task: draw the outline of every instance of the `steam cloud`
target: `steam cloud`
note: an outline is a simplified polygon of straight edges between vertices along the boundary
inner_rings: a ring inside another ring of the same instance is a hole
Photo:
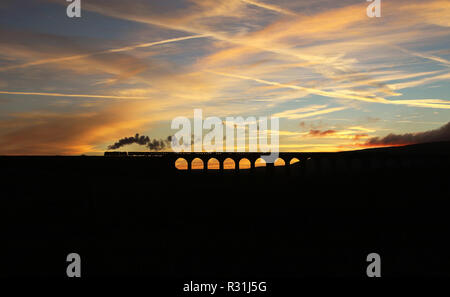
[[[169,146],[172,140],[172,136],[169,136],[165,139],[155,139],[151,140],[148,136],[141,136],[137,134],[133,137],[129,137],[123,138],[118,141],[112,145],[108,146],[108,150],[111,150],[118,149],[124,146],[134,144],[145,146],[150,150],[157,151],[163,150]]]
[[[367,146],[373,146],[396,145],[402,145],[423,143],[434,142],[450,141],[450,122],[439,128],[428,131],[415,133],[397,134],[390,134],[382,138],[376,137],[370,139],[364,144]]]

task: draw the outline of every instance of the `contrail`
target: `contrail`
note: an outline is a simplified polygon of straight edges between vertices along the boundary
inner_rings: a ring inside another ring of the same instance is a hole
[[[334,108],[330,108],[304,113],[295,113],[295,110],[291,111],[283,112],[272,115],[275,117],[291,119],[299,119],[311,117],[319,115],[322,115],[331,113],[348,109],[348,107],[336,107]]]
[[[393,47],[408,54],[430,60],[446,65],[447,67],[450,66],[450,61],[449,61],[445,59],[434,55],[416,52],[411,51],[398,46],[396,46],[394,45]]]
[[[269,10],[277,12],[282,14],[291,15],[296,15],[294,12],[281,8],[280,7],[264,3],[258,1],[250,0],[240,0],[243,2],[252,5]]]
[[[0,68],[0,71],[10,70],[15,69],[51,63],[55,63],[68,61],[75,60],[102,54],[113,53],[128,51],[133,50],[139,48],[144,48],[164,44],[193,39],[209,37],[209,35],[204,34],[202,35],[194,35],[177,38],[169,39],[155,42],[139,44],[138,45],[123,47],[122,48],[110,49],[92,53],[71,56],[58,58],[40,60],[32,62]]]
[[[204,71],[206,72],[228,77],[252,81],[267,85],[277,86],[281,88],[286,88],[304,91],[311,94],[314,94],[330,98],[336,98],[349,99],[361,101],[371,103],[392,104],[397,105],[404,105],[416,107],[432,108],[445,109],[450,109],[450,101],[439,99],[429,99],[395,100],[389,100],[382,97],[366,97],[358,95],[354,95],[350,93],[342,92],[332,92],[323,90],[276,82],[240,75],[213,71]]]
[[[79,94],[73,94],[53,93],[31,92],[18,92],[0,91],[0,94],[15,95],[27,95],[42,96],[63,97],[68,97],[89,98],[111,99],[133,100],[144,100],[149,98],[143,97],[134,97],[107,95],[101,95]]]
[[[304,91],[309,93],[332,98],[336,98],[351,99],[368,102],[378,102],[383,103],[384,98],[376,97],[371,98],[343,93],[335,92],[324,91],[319,89],[304,87],[295,85],[287,84],[276,82],[245,76],[233,74],[219,72],[213,71],[205,71],[207,72],[229,77],[252,81],[267,85],[277,86],[281,88],[286,88]]]

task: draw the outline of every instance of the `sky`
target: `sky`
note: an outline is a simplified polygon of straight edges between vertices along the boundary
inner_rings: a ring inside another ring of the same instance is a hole
[[[0,7],[0,155],[60,155],[101,154],[118,140],[138,133],[154,139],[165,139],[177,131],[171,130],[171,120],[180,116],[192,118],[195,109],[203,109],[203,117],[280,117],[280,151],[337,151],[358,149],[383,144],[380,140],[389,135],[422,135],[428,131],[441,131],[450,120],[450,1],[381,0],[381,17],[369,18],[365,11],[370,2],[363,0],[160,0],[81,0],[81,18],[69,18],[66,14],[67,2],[63,0],[1,0]],[[121,149],[130,151],[147,149],[135,144]]]

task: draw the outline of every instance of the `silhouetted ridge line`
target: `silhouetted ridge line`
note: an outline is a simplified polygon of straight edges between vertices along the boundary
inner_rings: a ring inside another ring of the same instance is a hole
[[[396,134],[390,134],[384,137],[374,137],[369,139],[363,146],[383,146],[404,145],[424,143],[443,142],[450,141],[450,122],[447,123],[439,128],[427,131],[414,133]]]

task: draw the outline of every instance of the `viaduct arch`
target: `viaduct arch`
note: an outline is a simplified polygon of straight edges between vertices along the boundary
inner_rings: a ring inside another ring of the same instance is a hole
[[[325,174],[332,172],[336,173],[363,172],[369,169],[373,171],[382,168],[405,168],[421,166],[419,160],[440,160],[441,163],[450,164],[450,154],[446,152],[431,156],[422,153],[389,151],[383,152],[368,150],[362,150],[360,151],[352,151],[332,153],[285,152],[280,152],[278,158],[281,160],[277,161],[282,164],[282,168],[286,168],[286,172],[290,172],[292,167],[301,168],[301,171],[308,175]],[[256,161],[269,155],[269,153],[251,152],[183,152],[179,153],[169,152],[105,152],[105,157],[117,157],[121,158],[138,157],[145,157],[154,158],[176,171],[178,170],[175,165],[178,159],[185,159],[184,170],[193,171],[192,164],[195,158],[200,160],[203,165],[203,169],[194,171],[208,171],[208,163],[214,158],[217,166],[213,170],[223,171],[227,169],[239,171],[239,164],[242,159],[248,159],[250,162],[250,171],[256,168]],[[266,163],[266,166],[269,170],[275,167],[275,163]]]

